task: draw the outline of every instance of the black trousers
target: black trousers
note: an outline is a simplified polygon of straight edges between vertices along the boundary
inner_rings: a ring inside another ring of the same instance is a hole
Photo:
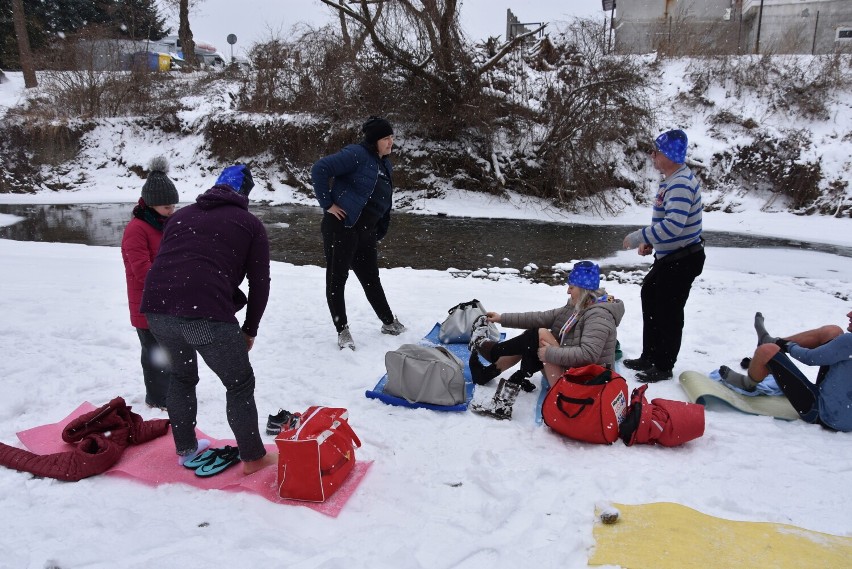
[[[654,364],[660,370],[673,370],[681,346],[684,321],[684,308],[688,299],[693,281],[702,273],[706,257],[703,249],[686,256],[670,260],[665,257],[655,261],[642,283],[641,298],[643,314],[643,343],[642,358]]]
[[[168,395],[168,413],[177,453],[184,456],[197,449],[196,425],[198,405],[196,387],[199,381],[198,358],[199,353],[209,368],[217,375],[226,389],[226,413],[228,422],[236,440],[241,460],[246,461],[258,460],[267,454],[259,430],[257,407],[254,395],[256,381],[249,358],[245,338],[238,324],[157,314],[147,313],[149,327],[161,346],[168,354],[171,362],[172,378]]]
[[[322,220],[321,225],[326,263],[326,296],[329,309],[335,326],[338,332],[348,325],[345,300],[345,288],[350,269],[354,272],[362,286],[368,301],[378,317],[385,325],[393,322],[394,316],[386,298],[380,279],[378,265],[377,235],[375,223],[359,223],[351,228],[346,228],[343,223],[334,216],[326,212]]]
[[[146,390],[145,403],[153,407],[167,408],[167,398],[171,377],[171,371],[165,354],[157,354],[161,349],[154,335],[149,329],[135,328],[141,345],[141,353],[140,360],[143,371],[144,384]]]

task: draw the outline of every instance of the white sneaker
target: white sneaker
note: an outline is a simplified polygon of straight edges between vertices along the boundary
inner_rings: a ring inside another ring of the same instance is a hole
[[[393,323],[387,324],[382,324],[381,331],[383,334],[398,335],[407,330],[406,327],[399,322],[398,318],[394,317]]]
[[[345,348],[350,348],[351,350],[355,350],[355,344],[347,325],[343,330],[338,333],[338,345],[341,350]]]
[[[471,329],[471,335],[468,347],[471,352],[477,350],[481,343],[489,338],[489,329],[486,315],[481,315],[475,319]]]

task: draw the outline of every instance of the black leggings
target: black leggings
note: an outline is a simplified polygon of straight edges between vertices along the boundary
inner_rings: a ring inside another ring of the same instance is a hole
[[[497,343],[492,346],[490,353],[490,360],[495,361],[502,356],[521,356],[520,369],[530,375],[543,369],[543,364],[538,357],[539,341],[539,333],[537,328],[535,329],[527,329],[521,334],[513,338]]]
[[[363,287],[366,297],[379,319],[385,324],[394,322],[394,316],[386,298],[380,279],[378,265],[377,234],[375,223],[368,224],[361,221],[352,228],[346,228],[343,223],[333,215],[326,212],[323,217],[321,225],[326,263],[326,294],[329,310],[338,333],[348,325],[345,300],[345,288],[350,269],[354,272]]]

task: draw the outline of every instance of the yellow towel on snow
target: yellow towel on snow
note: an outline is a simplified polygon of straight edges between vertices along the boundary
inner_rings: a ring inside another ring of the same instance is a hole
[[[778,523],[732,521],[714,517],[675,503],[653,503],[638,505],[611,504],[620,512],[619,521],[608,526],[597,521],[594,528],[596,547],[589,561],[589,565],[619,565],[625,569],[800,569],[804,568],[845,569],[852,567],[852,538],[836,536]]]

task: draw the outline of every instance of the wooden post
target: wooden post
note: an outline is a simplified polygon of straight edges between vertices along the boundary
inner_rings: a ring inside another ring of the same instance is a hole
[[[820,13],[821,12],[817,11],[815,24],[814,31],[812,47],[812,55],[815,54],[815,50],[817,38],[818,29],[819,17]]]
[[[758,54],[760,53],[760,41],[762,22],[762,17],[764,4],[764,0],[761,0],[759,9],[758,24],[756,39],[755,49],[755,53]]]

